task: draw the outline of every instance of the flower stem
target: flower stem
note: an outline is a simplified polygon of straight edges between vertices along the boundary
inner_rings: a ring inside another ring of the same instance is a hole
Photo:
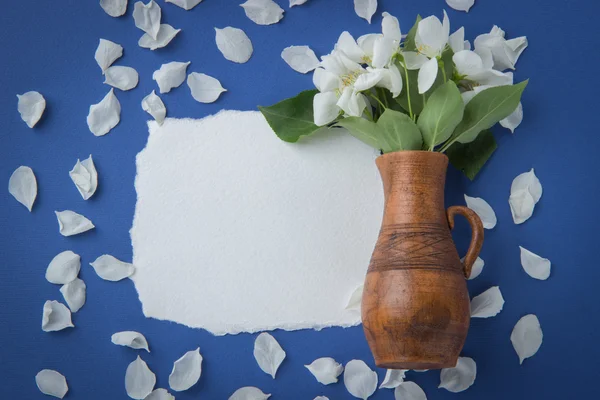
[[[439,65],[442,71],[444,82],[445,83],[447,82],[447,78],[444,63],[444,61],[440,60],[439,61]]]
[[[406,87],[408,104],[410,118],[414,121],[415,120],[414,115],[412,109],[410,93],[410,85],[408,73],[408,68],[407,70],[406,65],[405,64],[403,68],[405,72],[406,83]]]
[[[387,108],[379,99],[378,97],[374,95],[370,92],[367,92],[367,94],[378,102],[384,110]]]

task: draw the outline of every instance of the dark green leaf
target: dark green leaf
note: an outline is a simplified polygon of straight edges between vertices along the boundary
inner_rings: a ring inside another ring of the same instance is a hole
[[[456,143],[451,146],[446,152],[447,156],[454,167],[462,171],[472,181],[478,173],[496,149],[497,147],[494,137],[490,130],[484,130],[474,141],[466,144]]]
[[[289,142],[296,142],[302,136],[310,135],[319,129],[320,127],[314,124],[313,113],[313,98],[319,91],[315,89],[301,92],[296,96],[267,107],[260,106],[258,107],[273,130],[280,139]]]
[[[458,125],[453,134],[453,141],[457,141],[461,143],[468,143],[473,141],[481,131],[491,128],[496,123],[510,115],[516,108],[520,101],[522,93],[529,81],[525,81],[515,85],[493,87],[482,91],[475,96],[465,108],[463,121]]]
[[[456,127],[461,121],[463,117],[464,105],[461,94],[456,85],[453,81],[449,81],[440,86],[432,93],[419,117],[417,124],[421,131],[425,148],[432,151],[434,147],[446,141],[451,135]]]
[[[406,72],[404,68],[400,65],[397,66],[402,76],[403,82],[403,88],[401,94],[396,99],[397,103],[406,111],[408,112],[412,110],[412,113],[416,115],[420,114],[423,108],[423,96],[418,93],[418,70],[410,70]],[[409,93],[410,95],[410,100],[411,108],[408,103]],[[408,80],[405,78],[408,72]]]
[[[418,15],[415,23],[408,33],[404,41],[404,50],[407,51],[416,51],[415,37],[418,26],[418,25],[421,20],[422,19],[420,15]]]
[[[379,144],[377,131],[379,129],[376,124],[361,117],[348,117],[342,119],[336,123],[336,126],[340,126],[348,130],[350,134],[372,147],[380,150],[383,147]]]
[[[388,145],[381,149],[385,152],[390,152],[402,150],[420,150],[422,146],[422,137],[418,127],[410,117],[403,113],[389,109],[386,109],[377,122],[377,126],[380,128],[378,132]]]

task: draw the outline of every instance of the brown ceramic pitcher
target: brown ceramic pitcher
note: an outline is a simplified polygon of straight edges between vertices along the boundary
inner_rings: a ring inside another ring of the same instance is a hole
[[[377,366],[392,369],[437,369],[455,366],[467,335],[470,317],[470,304],[465,277],[468,277],[481,248],[484,236],[482,223],[474,212],[463,206],[450,207],[446,212],[444,205],[444,189],[448,158],[441,153],[421,151],[403,151],[381,155],[376,161],[383,181],[385,207],[381,231],[367,272],[362,301],[362,320],[365,334]],[[472,240],[463,264],[460,259],[451,236],[455,214],[466,216],[472,228]]]

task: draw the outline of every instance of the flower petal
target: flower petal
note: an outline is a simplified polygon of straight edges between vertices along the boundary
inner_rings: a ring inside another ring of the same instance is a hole
[[[79,255],[71,251],[63,251],[54,257],[47,267],[45,278],[51,283],[64,285],[76,279],[79,273],[81,264]]]
[[[82,162],[79,159],[69,174],[76,187],[84,200],[89,199],[94,194],[97,189],[98,183],[98,175],[91,155]]]
[[[549,259],[543,258],[536,254],[520,246],[519,246],[521,251],[520,256],[522,266],[526,273],[530,276],[536,279],[541,280],[546,280],[550,276],[551,268],[551,263]]]
[[[459,11],[463,11],[468,12],[475,2],[475,0],[446,0],[446,3],[452,8]]]
[[[481,198],[475,197],[470,197],[465,195],[465,200],[468,208],[474,211],[480,218],[482,222],[485,229],[492,229],[496,226],[497,218],[495,212],[487,202]]]
[[[357,43],[349,32],[344,31],[339,37],[337,42],[335,46],[335,49],[343,52],[348,58],[354,62],[358,63],[362,63],[365,55],[363,50]]]
[[[160,389],[156,389],[149,394],[144,400],[175,400],[175,397],[169,393],[166,389],[158,388]]]
[[[416,52],[407,51],[402,53],[404,58],[405,65],[408,70],[416,70],[421,68],[429,59],[425,56]]]
[[[256,338],[253,353],[257,363],[264,372],[270,375],[275,379],[276,372],[286,356],[286,354],[274,337],[268,333],[263,332]]]
[[[373,52],[374,44],[376,39],[383,36],[380,34],[368,34],[360,36],[357,40],[357,43],[364,53],[366,57],[373,58]]]
[[[360,117],[366,107],[366,101],[363,95],[354,91],[352,87],[346,87],[342,93],[336,104],[340,108],[344,111],[346,115]]]
[[[513,346],[519,358],[519,359],[521,365],[525,359],[531,357],[537,353],[543,341],[543,333],[537,316],[530,314],[521,318],[514,327],[510,337]]]
[[[123,262],[112,256],[106,254],[97,258],[94,262],[90,263],[99,277],[105,280],[112,281],[119,281],[131,276],[135,271],[133,264]]]
[[[472,280],[476,278],[480,275],[485,264],[484,260],[479,257],[478,256],[475,262],[472,267],[470,276],[469,276],[468,280]],[[464,258],[462,261],[464,262]]]
[[[513,113],[504,119],[500,121],[500,125],[508,129],[514,134],[515,129],[520,125],[523,119],[523,112],[522,103],[519,104]]]
[[[219,80],[206,74],[193,72],[194,73],[189,74],[187,80],[188,87],[189,87],[193,98],[197,101],[203,103],[211,103],[215,101],[220,97],[221,93],[225,92],[228,90],[223,88]]]
[[[328,124],[335,120],[339,116],[340,109],[336,104],[338,100],[334,92],[326,92],[322,93],[318,93],[314,96],[313,105],[314,123],[318,126],[323,126]]]
[[[134,362],[130,363],[126,371],[125,382],[126,391],[129,397],[138,400],[143,400],[152,392],[156,383],[156,378],[154,373],[149,368],[145,362],[138,356]]]
[[[474,297],[471,301],[471,318],[488,318],[497,315],[502,309],[505,302],[498,286],[494,286],[479,295]]]
[[[348,391],[352,396],[365,400],[369,398],[374,393],[377,388],[377,380],[378,382],[377,374],[373,371],[361,360],[351,360],[346,365],[343,378],[345,386]]]
[[[402,91],[403,87],[403,82],[401,74],[396,65],[392,64],[388,68],[383,70],[384,73],[381,79],[376,86],[385,88],[389,90],[392,94],[392,98],[399,96]]]
[[[145,97],[142,101],[142,109],[152,116],[156,121],[158,125],[162,125],[166,116],[166,108],[163,102],[160,97],[156,95],[153,89],[152,93]]]
[[[406,381],[397,386],[394,392],[395,400],[427,400],[425,392],[414,382]]]
[[[178,87],[185,81],[187,74],[186,70],[190,63],[191,62],[169,62],[171,63],[162,64],[159,70],[156,70],[153,74],[152,79],[156,81],[159,87],[160,93],[168,93],[173,88]]]
[[[216,35],[215,36],[216,43],[219,50],[227,60],[237,63],[244,63],[249,60],[253,53],[253,46],[250,40],[244,31],[240,29],[228,26],[222,29],[215,28]]]
[[[151,50],[155,50],[167,46],[175,37],[182,29],[174,29],[171,25],[167,24],[161,24],[156,39],[152,38],[149,34],[145,34],[138,40],[138,45],[143,48],[148,48]]]
[[[132,89],[136,87],[139,80],[139,76],[137,72],[134,68],[122,66],[110,66],[105,72],[105,79],[104,83],[119,89],[123,91],[127,91]]]
[[[304,365],[310,371],[317,381],[325,385],[339,382],[338,381],[338,377],[344,370],[343,366],[332,358],[328,357],[325,357],[314,360],[310,365]]]
[[[63,375],[56,371],[47,369],[44,369],[37,373],[35,377],[36,384],[38,388],[43,394],[55,397],[62,399],[68,391],[68,387],[66,379]]]
[[[402,38],[402,35],[398,19],[387,12],[383,12],[382,15],[383,16],[382,23],[382,30],[383,36],[396,42],[396,44],[399,44]]]
[[[81,215],[69,210],[63,211],[55,211],[59,225],[59,231],[61,235],[66,236],[70,236],[82,233],[92,229],[95,227],[91,221],[82,215]]]
[[[42,326],[42,330],[46,332],[60,331],[66,328],[70,328],[74,327],[71,321],[71,313],[67,307],[63,304],[55,300],[51,301],[46,301],[43,307]]]
[[[361,308],[362,297],[364,288],[364,284],[360,284],[352,293],[345,308],[347,310],[354,310],[360,312]]]
[[[337,75],[322,68],[316,68],[313,74],[313,82],[316,88],[321,92],[329,92],[339,88],[341,85],[341,79]]]
[[[294,6],[305,4],[308,1],[306,0],[289,0],[289,6],[290,8]]]
[[[443,388],[453,393],[462,392],[472,386],[476,378],[477,369],[475,361],[471,358],[467,357],[459,357],[457,364],[454,368],[446,368],[441,370],[441,381],[438,388]]]
[[[72,313],[76,312],[85,304],[86,298],[86,286],[83,280],[77,278],[72,281],[62,286],[60,290],[64,298]]]
[[[362,91],[370,89],[376,86],[383,78],[387,70],[381,69],[374,69],[366,73],[360,75],[356,80],[354,84],[354,89],[358,91]]]
[[[147,340],[141,333],[134,331],[123,331],[115,333],[111,337],[111,342],[116,345],[124,346],[129,347],[133,349],[144,349],[148,352],[150,352]]]
[[[464,40],[465,32],[464,27],[461,27],[456,31],[449,36],[449,44],[454,53],[458,53],[459,51],[466,50],[465,45],[465,38]]]
[[[46,102],[43,96],[39,92],[31,91],[17,96],[18,100],[18,110],[22,119],[27,125],[29,128],[33,128],[41,118],[46,106]]]
[[[240,5],[244,10],[245,13],[248,18],[257,24],[262,25],[270,25],[279,22],[283,17],[284,10],[276,3],[271,0],[247,0],[246,2]]]
[[[376,12],[377,8],[377,0],[354,0],[354,8],[356,13],[359,17],[365,19],[370,25],[372,16]]]
[[[456,66],[456,68],[459,74],[468,76],[480,72],[483,68],[483,62],[480,56],[476,53],[472,51],[468,50],[457,51],[453,56],[452,59]]]
[[[198,348],[195,350],[189,351],[176,361],[175,362],[171,373],[169,376],[169,386],[176,391],[183,391],[188,389],[195,385],[200,378],[202,370],[201,365],[203,359]]]
[[[383,388],[393,389],[397,387],[404,382],[405,374],[408,370],[404,370],[388,369],[385,376],[383,381],[379,387],[380,389]]]
[[[127,8],[127,4],[128,0],[100,0],[100,5],[107,14],[112,17],[119,17],[125,14]]]
[[[282,59],[293,69],[298,72],[305,74],[316,69],[319,65],[319,61],[311,48],[307,46],[291,46],[284,49],[281,54]]]
[[[419,52],[431,58],[433,58],[441,54],[442,51],[449,39],[449,34],[445,35],[446,28],[445,27],[436,16],[430,16],[418,22],[417,31],[415,37],[415,43]]]
[[[265,400],[269,398],[272,394],[265,394],[259,389],[255,387],[242,387],[234,392],[229,398],[228,400]]]
[[[96,104],[90,106],[87,118],[88,129],[96,136],[102,136],[106,134],[116,126],[117,126],[120,121],[121,105],[114,93],[114,89],[111,89],[106,96],[102,99],[100,103]]]
[[[145,6],[141,1],[136,2],[134,6],[133,16],[136,27],[148,34],[152,39],[156,40],[160,28],[161,16],[161,8],[154,0],[150,0]]]
[[[397,49],[397,44],[393,40],[386,37],[380,37],[375,40],[374,45],[373,52],[373,56],[371,64],[373,68],[383,68],[388,65],[391,61],[391,59]]]
[[[26,207],[31,212],[34,203],[37,196],[37,183],[36,178],[31,168],[26,166],[20,166],[14,171],[9,179],[8,189],[10,194],[20,203]]]
[[[423,94],[427,92],[431,88],[435,81],[437,77],[438,71],[438,62],[436,58],[432,58],[424,64],[419,71],[418,76],[418,90],[419,94]]]
[[[541,183],[535,174],[533,167],[529,172],[523,173],[517,176],[513,181],[511,188],[511,193],[509,198],[509,202],[513,219],[516,224],[520,224],[526,221],[532,216],[535,206],[541,198],[543,191]]]

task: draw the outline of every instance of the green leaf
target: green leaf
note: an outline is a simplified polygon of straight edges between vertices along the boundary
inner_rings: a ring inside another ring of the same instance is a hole
[[[468,143],[473,141],[481,131],[491,128],[496,123],[510,115],[516,108],[520,101],[522,93],[529,81],[525,81],[518,84],[505,86],[494,87],[484,90],[479,93],[469,102],[465,108],[463,121],[458,125],[453,134],[453,141],[457,141],[461,143]]]
[[[336,123],[336,126],[340,126],[348,130],[350,134],[372,147],[378,149],[382,148],[377,138],[377,134],[378,128],[376,124],[361,117],[348,117],[342,119]]]
[[[400,112],[389,109],[386,109],[377,122],[379,129],[378,133],[388,146],[382,149],[385,153],[402,150],[420,150],[422,146],[422,137],[418,127],[410,117]]]
[[[417,31],[418,25],[421,20],[422,19],[420,15],[417,15],[416,21],[415,23],[408,33],[404,41],[404,50],[407,51],[416,51],[415,37]]]
[[[446,152],[452,165],[457,169],[462,171],[472,181],[478,173],[496,149],[497,147],[495,139],[490,129],[482,131],[474,141],[466,144],[456,143],[451,146]]]
[[[410,101],[413,114],[417,115],[420,114],[423,108],[424,102],[423,96],[418,93],[418,70],[413,70],[405,71],[404,67],[398,64],[398,68],[402,76],[403,82],[403,88],[401,93],[395,100],[405,111],[409,112],[410,108],[408,103],[409,93],[410,95]],[[405,78],[408,72],[408,80]]]
[[[461,121],[463,117],[464,105],[460,92],[456,85],[453,81],[448,81],[435,90],[429,98],[422,112],[419,117],[417,124],[422,133],[425,148],[429,150],[433,150],[435,146],[445,142],[451,135],[456,127]]]
[[[296,96],[267,107],[261,106],[258,107],[273,130],[280,139],[287,142],[297,142],[300,137],[309,135],[317,131],[320,127],[314,124],[313,113],[313,98],[319,91],[315,89],[313,90],[303,91]]]

